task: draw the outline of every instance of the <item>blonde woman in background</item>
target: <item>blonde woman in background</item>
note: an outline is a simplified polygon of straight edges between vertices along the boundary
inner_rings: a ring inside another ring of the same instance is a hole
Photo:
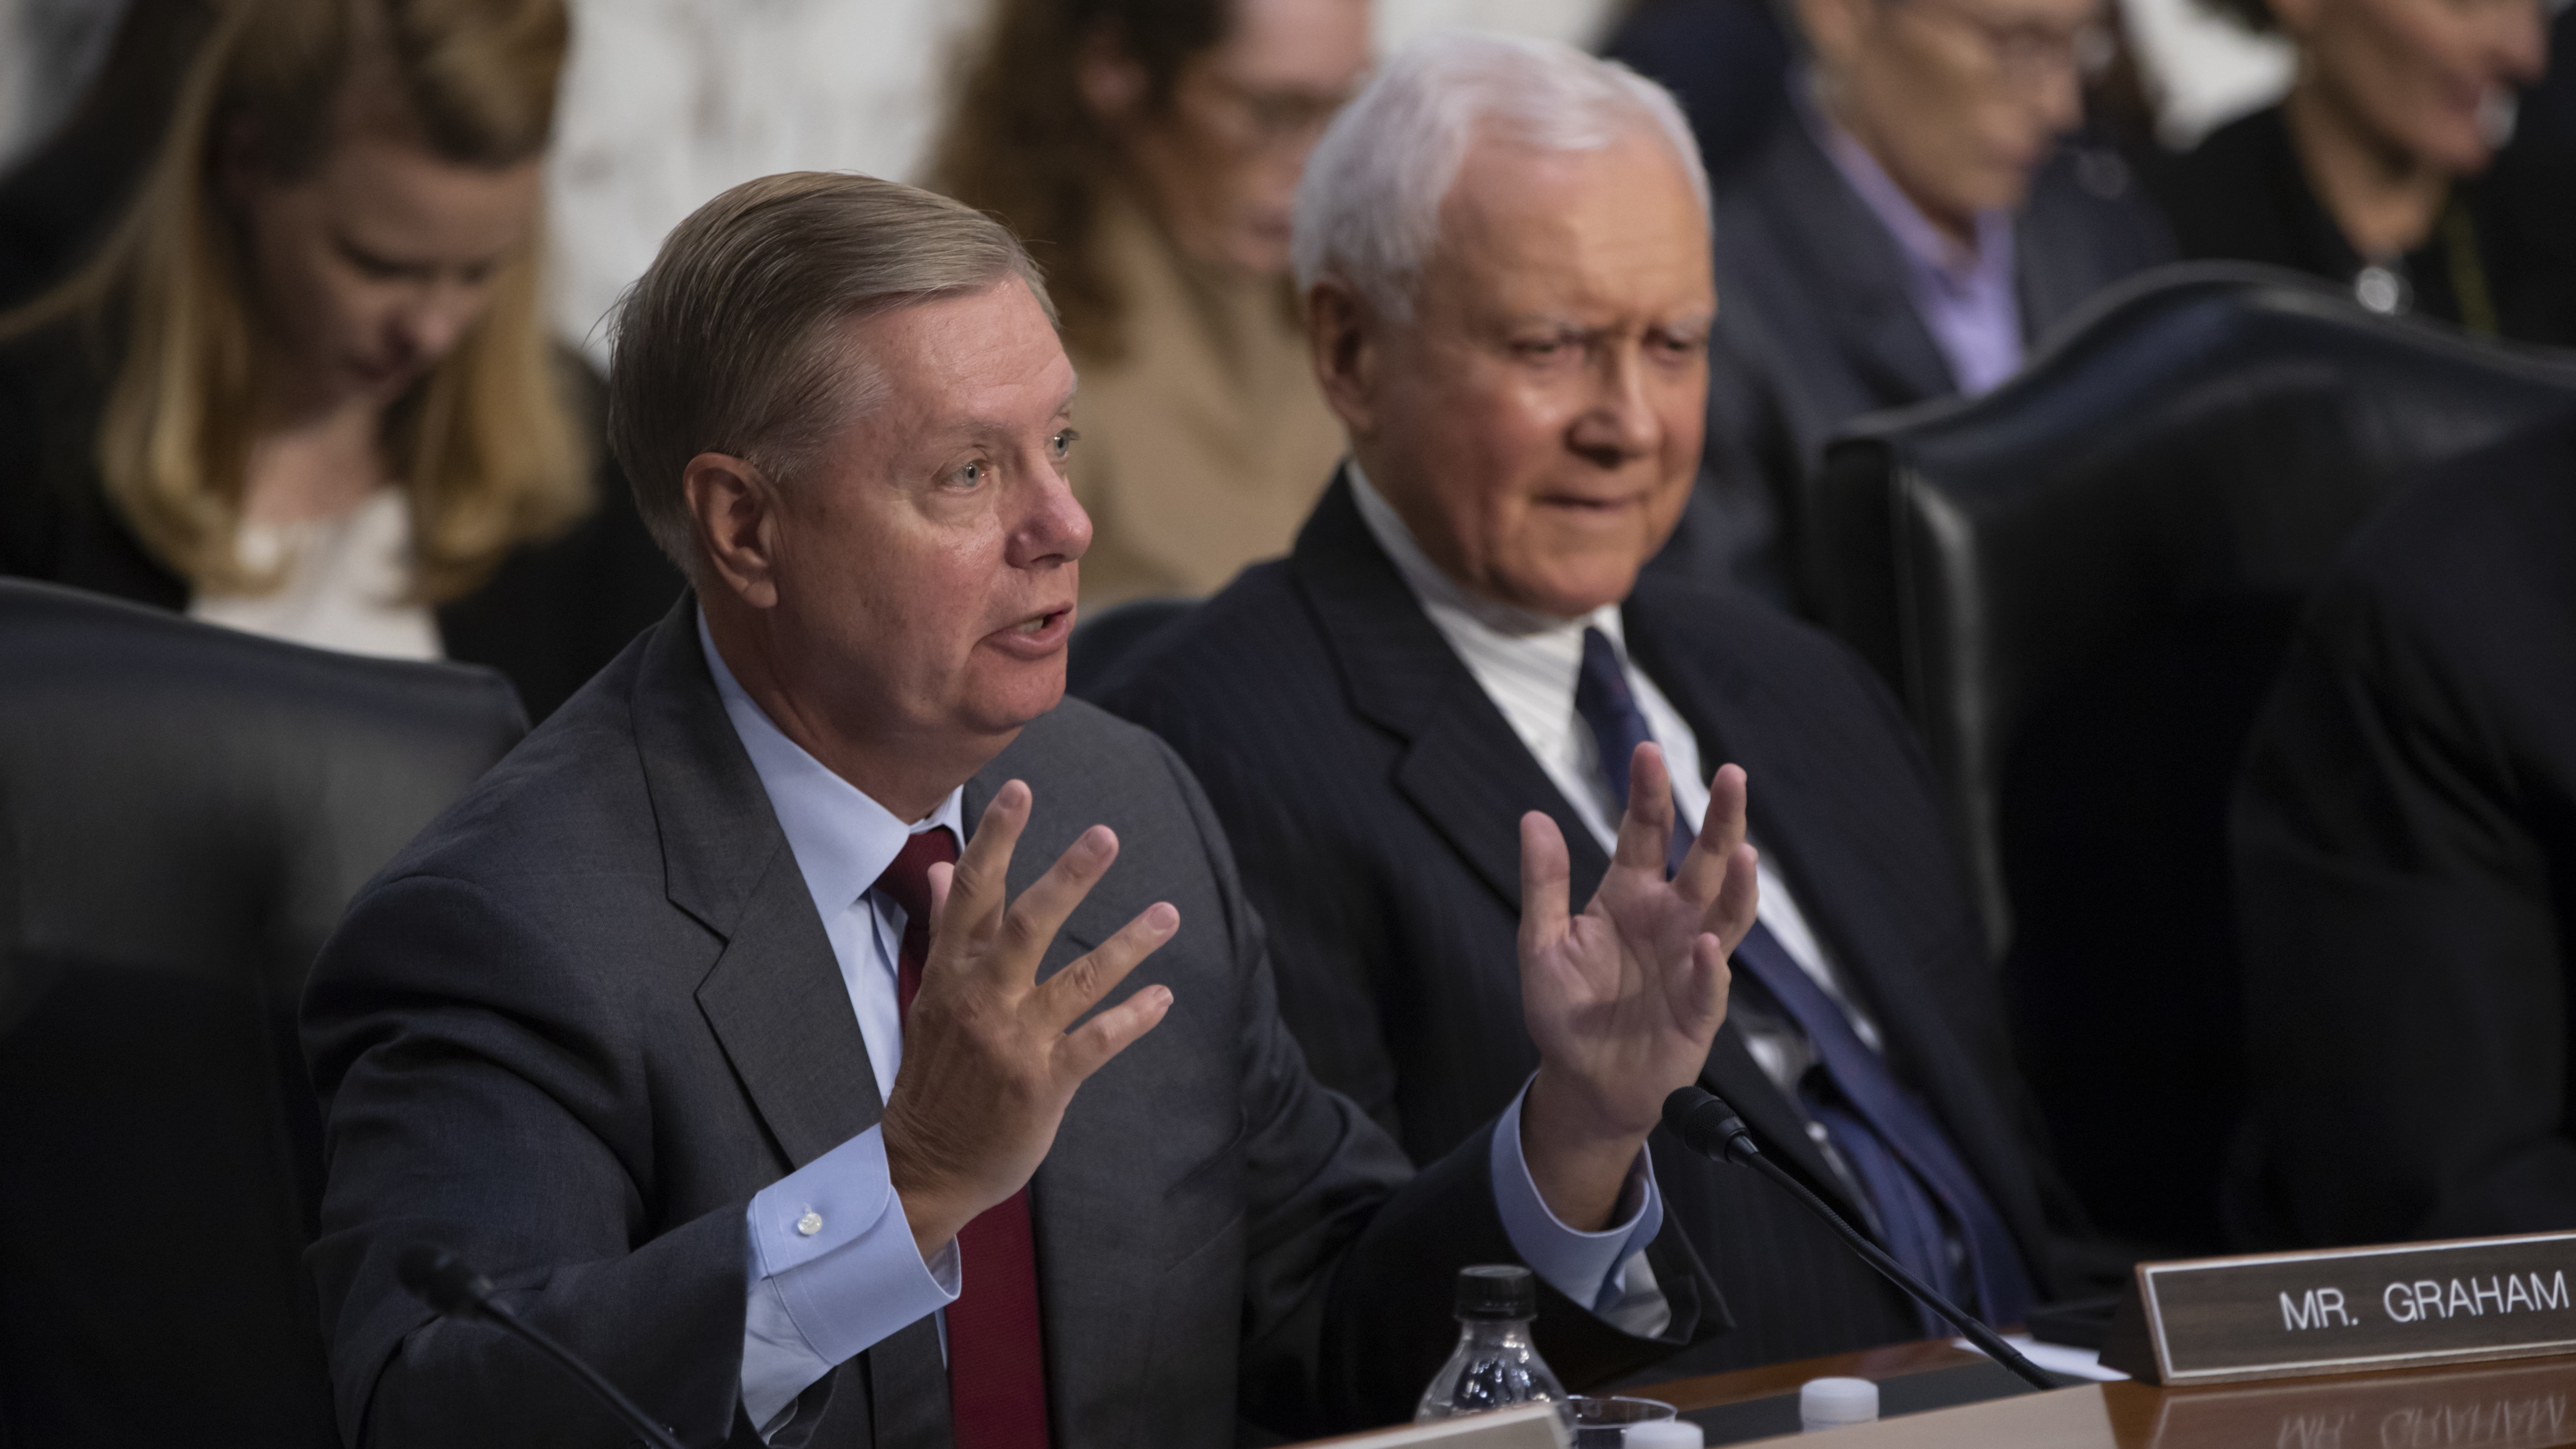
[[[1290,203],[1308,151],[1366,69],[1369,40],[1368,0],[1004,0],[973,57],[935,152],[931,185],[1002,218],[1027,240],[1062,311],[1065,345],[1081,376],[1072,482],[1095,527],[1081,573],[1086,608],[1140,596],[1209,594],[1247,563],[1285,552],[1340,456],[1343,436],[1316,389],[1287,276]]]
[[[0,570],[77,586],[308,644],[395,657],[464,659],[502,669],[541,718],[672,602],[680,584],[645,534],[615,473],[599,471],[597,379],[546,335],[538,292],[542,167],[569,28],[561,0],[234,0],[190,70],[167,137],[131,208],[95,258],[64,285],[0,322]]]

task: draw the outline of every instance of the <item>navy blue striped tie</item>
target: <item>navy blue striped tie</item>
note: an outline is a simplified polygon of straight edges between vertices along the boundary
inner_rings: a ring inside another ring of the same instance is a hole
[[[1809,1038],[1818,1062],[1799,1093],[1811,1116],[1821,1124],[1870,1201],[1884,1247],[1899,1262],[1955,1299],[1971,1286],[1987,1320],[2008,1325],[2025,1320],[2033,1294],[2021,1256],[1993,1203],[1930,1112],[1897,1080],[1883,1058],[1861,1041],[1847,1014],[1793,958],[1773,934],[1757,921],[1736,951],[1732,964],[1764,988]],[[1624,809],[1634,748],[1653,735],[1629,687],[1617,651],[1600,629],[1585,629],[1575,708],[1593,732],[1605,777]],[[1695,834],[1678,806],[1667,871],[1676,871]],[[1950,1263],[1945,1224],[1956,1224],[1967,1251],[1965,1279]],[[1946,1323],[1924,1310],[1928,1333],[1947,1334]]]

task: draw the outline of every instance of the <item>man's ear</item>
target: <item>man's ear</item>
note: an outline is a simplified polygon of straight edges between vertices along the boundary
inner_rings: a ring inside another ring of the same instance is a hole
[[[746,459],[710,451],[695,456],[683,467],[683,493],[704,564],[701,588],[724,588],[752,608],[765,609],[776,605],[779,595],[775,573],[781,524],[780,501],[774,481]]]
[[[1364,298],[1344,280],[1328,275],[1318,280],[1306,295],[1303,312],[1311,359],[1322,393],[1354,442],[1373,437],[1376,431],[1377,385],[1383,366],[1383,324]]]

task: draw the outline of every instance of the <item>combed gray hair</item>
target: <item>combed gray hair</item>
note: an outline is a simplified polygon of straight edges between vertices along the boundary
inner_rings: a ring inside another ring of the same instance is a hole
[[[1408,321],[1413,291],[1438,239],[1439,213],[1471,146],[1480,138],[1494,138],[1554,153],[1602,150],[1643,129],[1660,134],[1680,160],[1705,215],[1711,194],[1698,148],[1681,109],[1669,92],[1620,63],[1591,56],[1558,42],[1449,31],[1406,45],[1332,122],[1307,162],[1294,202],[1290,257],[1301,296],[1328,274],[1350,285],[1383,316]]]
[[[694,578],[694,528],[682,491],[688,460],[708,450],[739,456],[782,480],[805,470],[832,430],[874,402],[886,382],[871,362],[842,344],[846,324],[877,313],[984,290],[1016,275],[1055,318],[1042,278],[1020,243],[1002,223],[958,202],[910,186],[854,174],[800,172],[741,183],[705,204],[668,234],[653,263],[618,303],[607,393],[607,435],[654,541]]]

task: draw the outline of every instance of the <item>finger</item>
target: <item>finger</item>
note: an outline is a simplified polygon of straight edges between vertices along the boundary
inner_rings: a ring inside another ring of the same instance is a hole
[[[1047,1030],[1062,1032],[1118,986],[1135,966],[1172,938],[1179,924],[1178,910],[1167,902],[1158,902],[1134,918],[1106,941],[1038,986],[1030,1008]]]
[[[1730,956],[1751,929],[1759,913],[1758,852],[1750,844],[1739,844],[1727,863],[1723,880],[1715,899],[1703,914],[1702,929],[1721,938]]]
[[[1638,744],[1631,757],[1629,799],[1619,828],[1614,864],[1626,868],[1651,870],[1657,881],[1663,878],[1674,830],[1674,809],[1670,781],[1659,748],[1650,741]]]
[[[1142,988],[1133,997],[1066,1034],[1057,1044],[1054,1058],[1059,1077],[1067,1085],[1077,1085],[1164,1019],[1174,999],[1169,987],[1157,984]]]
[[[1675,1014],[1693,1038],[1712,1036],[1724,1018],[1732,977],[1726,962],[1731,948],[1715,934],[1703,933],[1693,943],[1689,976],[1684,985],[1684,1009]]]
[[[1711,781],[1709,802],[1697,835],[1675,878],[1675,887],[1686,899],[1705,907],[1718,896],[1736,847],[1744,841],[1747,831],[1746,811],[1749,795],[1749,779],[1740,767],[1730,764],[1721,767]]]
[[[956,903],[955,923],[935,910],[932,923],[938,936],[952,942],[987,933],[998,918],[1004,902],[1010,860],[1031,813],[1033,795],[1026,783],[1013,778],[995,792],[952,872],[948,890],[934,900]]]
[[[947,900],[951,892],[955,871],[953,863],[935,862],[927,868],[927,880],[930,891],[930,921],[934,930],[944,911]]]
[[[1118,839],[1108,827],[1097,824],[1084,832],[1047,870],[1009,905],[1003,925],[1001,953],[1022,968],[1019,975],[1033,980],[1039,956],[1051,945],[1066,919],[1104,875],[1118,853]]]
[[[1520,824],[1522,894],[1519,939],[1520,953],[1525,961],[1533,952],[1553,944],[1565,935],[1569,915],[1570,863],[1563,836],[1552,817],[1538,810],[1523,815]]]

